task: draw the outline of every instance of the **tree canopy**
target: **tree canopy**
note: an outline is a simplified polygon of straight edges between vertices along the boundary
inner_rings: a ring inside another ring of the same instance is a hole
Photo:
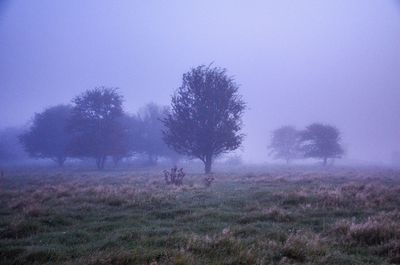
[[[67,124],[71,116],[72,107],[68,105],[59,105],[47,108],[43,112],[35,114],[32,124],[29,129],[20,136],[20,140],[26,151],[31,157],[40,158],[48,158],[53,160],[61,166],[63,165],[69,155],[69,146],[71,139],[70,134],[66,131]]]
[[[296,130],[296,128],[292,126],[283,126],[273,131],[272,136],[271,143],[269,147],[271,151],[270,154],[274,156],[277,159],[284,159],[288,164],[292,160],[301,156],[300,147],[300,132]]]
[[[310,125],[303,131],[301,135],[302,144],[302,148],[305,157],[314,158],[318,158],[323,160],[323,164],[326,165],[328,158],[339,158],[345,153],[340,143],[341,139],[341,135],[339,130],[334,126],[316,123]]]
[[[127,150],[124,141],[124,135],[125,131],[120,120],[123,116],[123,110],[122,106],[123,98],[118,92],[116,88],[98,87],[84,92],[73,100],[74,105],[72,112],[72,117],[70,121],[69,127],[73,135],[73,139],[71,148],[74,155],[80,157],[91,157],[96,159],[96,164],[99,169],[103,169],[108,156],[123,155]]]
[[[163,139],[163,133],[164,125],[162,121],[167,112],[167,107],[160,106],[154,103],[150,103],[145,106],[141,108],[137,116],[138,122],[138,127],[139,135],[136,146],[139,151],[148,155],[149,161],[152,164],[156,164],[158,157],[163,156],[168,157],[173,156],[174,151],[169,147],[166,144]]]
[[[233,78],[228,76],[225,69],[217,67],[206,66],[202,65],[192,69],[183,75],[182,85],[177,90],[172,98],[171,107],[170,111],[163,120],[165,126],[164,135],[165,142],[179,153],[200,159],[204,164],[206,173],[210,172],[213,159],[219,155],[236,149],[241,145],[244,135],[240,133],[242,126],[242,116],[246,105],[238,91],[239,87],[235,82]]]

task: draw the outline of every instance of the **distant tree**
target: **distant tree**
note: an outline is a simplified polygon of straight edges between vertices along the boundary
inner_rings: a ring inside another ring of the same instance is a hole
[[[49,158],[56,162],[59,166],[63,166],[69,154],[68,150],[71,140],[71,135],[67,132],[66,127],[71,115],[72,106],[66,105],[59,105],[47,108],[43,112],[35,114],[33,121],[29,129],[20,136],[20,140],[26,151],[31,157],[38,158]]]
[[[163,155],[167,152],[168,148],[164,142],[162,138],[162,130],[164,126],[161,121],[165,111],[165,108],[157,105],[153,103],[149,103],[144,107],[140,110],[137,116],[140,123],[140,150],[147,155],[151,164],[156,164],[159,156]]]
[[[118,93],[116,88],[99,87],[94,89],[88,90],[73,99],[74,106],[72,112],[72,118],[70,119],[69,128],[73,134],[72,151],[75,156],[82,157],[90,157],[95,158],[98,169],[103,169],[108,156],[115,156],[125,154],[126,150],[124,140],[126,139],[124,136],[125,131],[121,121],[123,114],[123,110],[122,105],[123,97]]]
[[[111,155],[113,161],[115,166],[117,166],[119,162],[125,158],[129,157],[135,153],[136,151],[133,150],[131,142],[133,140],[137,140],[138,133],[132,134],[132,130],[137,130],[136,123],[132,123],[132,119],[136,121],[136,117],[131,116],[123,112],[123,115],[117,119],[116,118],[115,125],[116,129],[112,135],[113,140],[112,141],[112,149],[113,151]]]
[[[125,141],[128,151],[125,156],[132,156],[141,152],[141,130],[142,130],[141,126],[142,126],[140,121],[137,115],[136,114],[130,115],[132,114],[125,114],[120,118],[120,122],[122,123],[126,133],[125,134],[126,139]]]
[[[341,135],[339,130],[335,127],[318,123],[310,124],[301,134],[302,147],[305,157],[314,158],[318,158],[323,160],[323,165],[326,165],[329,158],[341,158],[344,153],[344,151],[340,143],[341,139]]]
[[[284,159],[287,164],[292,160],[300,157],[300,133],[292,126],[283,126],[273,131],[272,136],[271,143],[268,148],[271,149],[270,154],[274,156],[276,159]]]
[[[28,154],[25,152],[24,148],[19,139],[19,136],[25,131],[21,128],[15,127],[9,127],[11,128],[2,129],[0,132],[0,164],[15,164],[25,160],[28,158]]]
[[[162,132],[165,127],[162,121],[166,114],[168,109],[167,107],[160,106],[154,103],[149,103],[144,107],[140,110],[137,116],[138,122],[139,140],[137,144],[139,151],[146,154],[148,156],[150,164],[156,164],[159,157],[169,157],[175,159],[177,156],[176,152],[169,147],[164,141]]]
[[[244,136],[240,132],[242,125],[241,118],[245,108],[245,104],[238,92],[238,86],[231,77],[227,76],[225,69],[208,67],[204,66],[199,66],[184,74],[182,86],[177,90],[172,98],[171,110],[163,120],[165,126],[164,135],[165,142],[179,153],[198,158],[205,164],[205,173],[210,173],[213,159],[219,155],[237,149],[241,144]]]

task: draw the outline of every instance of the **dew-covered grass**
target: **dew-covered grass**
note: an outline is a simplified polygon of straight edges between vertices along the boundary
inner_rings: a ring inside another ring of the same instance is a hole
[[[140,170],[116,169],[107,171],[26,169],[15,169],[7,171],[0,181],[0,264],[206,264],[400,264],[400,172],[395,170],[368,168],[361,169],[349,168],[320,169],[299,167],[266,169],[250,172],[222,172],[214,174],[215,180],[209,188],[205,186],[202,174],[189,174],[185,177],[183,186],[177,187],[165,184],[161,170]]]

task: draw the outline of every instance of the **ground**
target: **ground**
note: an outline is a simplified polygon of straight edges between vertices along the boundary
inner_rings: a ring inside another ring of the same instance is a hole
[[[207,188],[202,174],[188,174],[180,187],[165,184],[162,170],[143,170],[115,169],[102,172],[72,169],[9,169],[0,181],[0,263],[5,264],[187,264],[348,264],[400,264],[400,171],[374,168],[298,168],[269,168],[261,170],[216,173],[214,182]]]

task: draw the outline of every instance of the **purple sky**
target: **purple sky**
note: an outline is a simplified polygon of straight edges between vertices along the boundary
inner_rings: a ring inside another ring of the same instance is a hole
[[[70,102],[71,98],[85,90],[100,85],[120,87],[125,99],[125,109],[132,113],[150,101],[168,105],[171,93],[180,85],[182,74],[194,66],[211,63],[227,68],[241,86],[241,91],[249,107],[244,118],[246,139],[242,153],[245,159],[259,162],[268,160],[267,149],[271,131],[280,125],[293,124],[300,128],[314,121],[330,123],[341,129],[348,159],[364,160],[376,162],[389,161],[392,152],[400,149],[400,5],[398,0],[311,0],[247,1],[217,0],[195,1],[71,0],[65,1],[43,0],[32,1],[14,0],[0,0],[0,63],[0,128],[25,124],[34,113],[54,104]]]

